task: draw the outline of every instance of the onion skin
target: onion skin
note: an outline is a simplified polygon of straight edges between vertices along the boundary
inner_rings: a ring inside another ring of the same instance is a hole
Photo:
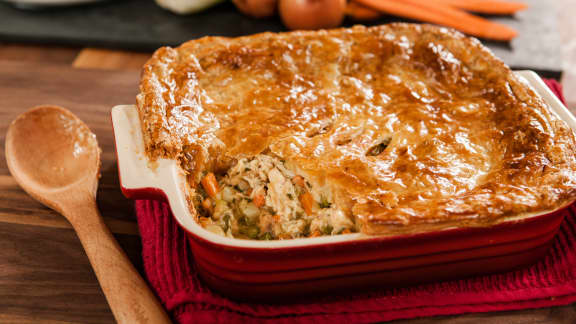
[[[298,29],[308,29],[333,28],[339,26],[344,19],[346,6],[346,0],[279,0],[279,13],[284,24],[288,28],[293,30]]]
[[[277,5],[278,0],[231,0],[235,5],[239,11],[248,16],[259,19],[264,18],[272,17],[276,13]]]

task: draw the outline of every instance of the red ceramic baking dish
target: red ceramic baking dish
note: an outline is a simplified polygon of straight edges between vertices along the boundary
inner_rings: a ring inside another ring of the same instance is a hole
[[[185,176],[177,161],[165,159],[150,164],[145,154],[137,109],[134,105],[114,106],[112,113],[122,190],[126,197],[134,199],[159,199],[168,202],[176,220],[187,233],[200,275],[208,285],[225,295],[243,299],[278,299],[337,291],[342,292],[377,287],[402,286],[425,282],[459,278],[474,275],[506,271],[532,263],[545,255],[563,219],[562,208],[532,215],[523,215],[490,227],[476,228],[457,228],[427,233],[395,236],[370,236],[358,233],[324,237],[271,241],[242,240],[219,236],[204,229],[196,223],[189,210]],[[576,120],[535,73],[528,71],[515,72],[539,93],[558,116],[569,124],[572,129],[576,129]]]

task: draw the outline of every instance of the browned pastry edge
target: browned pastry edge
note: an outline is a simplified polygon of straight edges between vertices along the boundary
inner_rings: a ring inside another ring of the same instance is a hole
[[[201,152],[193,149],[194,139],[190,136],[184,136],[168,126],[167,119],[171,108],[169,95],[176,95],[180,88],[164,81],[176,78],[170,74],[172,69],[184,60],[190,64],[200,66],[199,57],[182,55],[197,51],[205,53],[212,48],[219,50],[235,42],[241,42],[247,46],[263,39],[289,39],[319,35],[337,36],[344,33],[360,33],[392,31],[398,34],[418,33],[422,37],[445,46],[461,61],[465,68],[475,73],[473,82],[484,83],[489,90],[485,95],[504,109],[508,109],[513,116],[502,115],[505,122],[516,120],[518,125],[526,126],[527,144],[516,143],[508,137],[511,152],[515,150],[524,158],[503,160],[500,169],[493,172],[492,180],[469,191],[447,198],[417,201],[395,209],[386,208],[381,201],[359,196],[352,197],[354,206],[350,208],[362,226],[363,231],[370,234],[411,233],[463,226],[485,226],[523,214],[555,209],[576,197],[575,175],[576,171],[574,134],[563,122],[558,120],[539,96],[529,87],[520,81],[501,60],[497,58],[477,40],[448,29],[425,25],[405,24],[400,23],[367,28],[358,26],[348,29],[337,29],[325,31],[301,31],[275,34],[266,33],[232,39],[220,37],[207,37],[186,43],[176,49],[166,47],[159,49],[144,67],[137,100],[147,153],[151,159],[166,158],[180,159],[186,165],[202,165],[201,160],[210,160],[218,151]],[[439,76],[455,84],[462,70],[455,70],[431,57],[429,64]],[[532,120],[540,118],[551,125],[551,129],[542,131],[532,125]],[[523,187],[517,190],[514,186],[516,180]],[[214,168],[208,163],[204,163],[203,168]],[[195,175],[191,180],[193,186],[198,179]]]

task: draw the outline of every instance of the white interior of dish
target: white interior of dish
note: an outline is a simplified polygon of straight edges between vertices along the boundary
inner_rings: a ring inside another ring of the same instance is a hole
[[[266,248],[295,247],[305,245],[325,244],[365,238],[369,238],[370,236],[358,233],[312,238],[267,241],[247,240],[224,237],[205,230],[196,222],[188,207],[187,201],[184,189],[187,185],[184,173],[176,160],[162,159],[151,165],[145,153],[140,123],[136,106],[132,105],[122,105],[112,108],[112,115],[118,158],[118,164],[121,183],[124,188],[135,190],[146,188],[156,188],[161,190],[165,193],[175,218],[181,226],[198,236],[218,244],[239,247]],[[531,71],[517,71],[517,75],[543,97],[559,118],[565,121],[572,129],[576,131],[576,119],[551,91],[537,74]],[[511,220],[545,214],[550,211],[524,215],[520,215],[506,220]]]

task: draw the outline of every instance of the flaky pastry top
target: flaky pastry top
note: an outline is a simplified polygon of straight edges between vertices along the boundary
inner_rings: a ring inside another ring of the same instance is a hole
[[[180,159],[192,182],[197,181],[203,171],[222,172],[239,158],[263,153],[276,155],[335,192],[339,206],[355,216],[365,234],[411,232],[455,226],[481,226],[526,213],[555,209],[576,197],[575,137],[566,124],[557,118],[538,95],[478,41],[451,30],[427,25],[392,24],[375,27],[358,27],[313,32],[267,33],[237,38],[207,37],[185,43],[177,48],[161,47],[144,67],[137,103],[142,123],[146,148],[151,159],[163,157]]]

